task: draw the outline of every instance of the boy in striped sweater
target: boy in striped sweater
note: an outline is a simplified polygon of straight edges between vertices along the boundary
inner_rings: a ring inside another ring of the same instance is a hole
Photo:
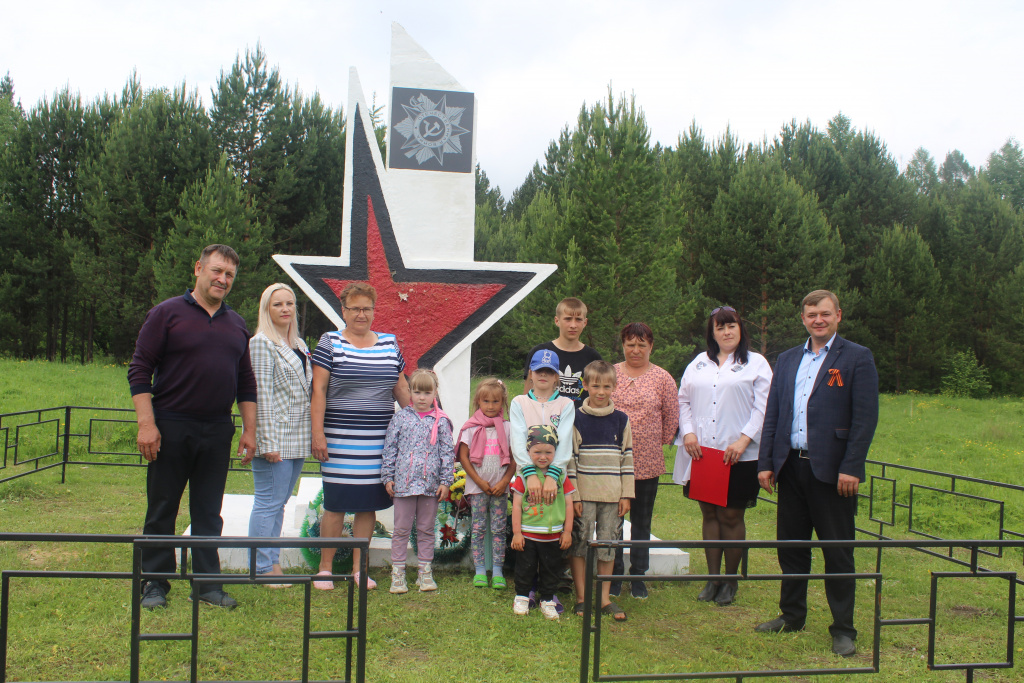
[[[624,515],[629,511],[634,492],[634,481],[631,427],[626,413],[615,409],[611,398],[616,386],[615,366],[600,360],[588,363],[583,374],[584,386],[589,395],[579,408],[574,420],[573,455],[568,464],[567,473],[576,490],[572,495],[575,520],[571,564],[577,598],[574,613],[582,616],[584,605],[585,558],[587,553],[587,542],[595,537],[602,540],[619,540],[621,536]],[[617,621],[625,621],[627,617],[624,611],[609,598],[609,582],[601,582],[601,610]],[[612,574],[615,550],[602,548],[597,550],[597,571],[601,574]]]

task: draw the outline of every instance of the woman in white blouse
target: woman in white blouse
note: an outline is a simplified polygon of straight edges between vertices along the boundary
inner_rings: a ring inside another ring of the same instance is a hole
[[[689,488],[691,459],[701,459],[703,446],[724,451],[724,461],[731,467],[726,507],[699,501],[703,519],[702,530],[704,540],[745,540],[744,509],[756,505],[759,488],[757,476],[758,447],[772,375],[771,368],[764,357],[748,349],[748,338],[740,316],[732,307],[722,306],[713,310],[708,320],[706,334],[707,351],[699,355],[688,365],[681,380],[679,395],[681,448],[677,452],[673,474],[673,481]],[[709,581],[698,596],[701,601],[713,601],[722,606],[733,603],[737,589],[737,581]],[[721,574],[722,548],[706,548],[705,552],[709,575]],[[741,548],[724,551],[726,574],[736,574],[742,555]]]

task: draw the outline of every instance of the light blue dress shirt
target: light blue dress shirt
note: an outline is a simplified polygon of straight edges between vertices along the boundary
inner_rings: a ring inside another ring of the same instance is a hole
[[[807,424],[807,408],[809,396],[813,389],[815,381],[824,360],[836,337],[835,333],[823,348],[816,354],[811,350],[810,337],[805,344],[801,360],[796,373],[793,412],[793,421],[791,431],[791,448],[804,450],[808,449]]]

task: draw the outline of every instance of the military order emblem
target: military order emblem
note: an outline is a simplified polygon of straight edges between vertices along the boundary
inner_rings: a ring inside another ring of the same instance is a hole
[[[392,89],[391,124],[391,153],[388,162],[390,169],[416,169],[468,173],[472,171],[472,131],[468,128],[473,122],[473,93],[454,91],[442,91],[396,87]]]

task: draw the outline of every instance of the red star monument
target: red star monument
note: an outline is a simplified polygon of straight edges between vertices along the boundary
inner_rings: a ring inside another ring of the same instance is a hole
[[[373,330],[395,334],[407,363],[407,374],[417,367],[431,367],[441,375],[442,399],[457,428],[466,412],[459,403],[468,403],[468,357],[470,345],[557,268],[553,265],[474,262],[472,256],[474,174],[439,170],[386,170],[381,158],[354,70],[352,69],[346,155],[345,200],[340,257],[274,255],[275,260],[340,330],[344,326],[338,294],[351,281],[369,282],[378,291]],[[452,245],[451,258],[423,260],[424,245],[433,245],[433,255],[443,254],[446,243]],[[392,51],[420,49],[397,27],[394,40],[405,40]],[[392,218],[421,217],[414,225],[396,225]],[[448,211],[438,197],[444,200],[456,199]],[[456,156],[451,147],[445,154],[446,162]],[[467,235],[470,258],[465,260]],[[471,132],[469,121],[460,124]],[[471,92],[454,94],[472,98]],[[393,56],[393,78],[397,67]]]

